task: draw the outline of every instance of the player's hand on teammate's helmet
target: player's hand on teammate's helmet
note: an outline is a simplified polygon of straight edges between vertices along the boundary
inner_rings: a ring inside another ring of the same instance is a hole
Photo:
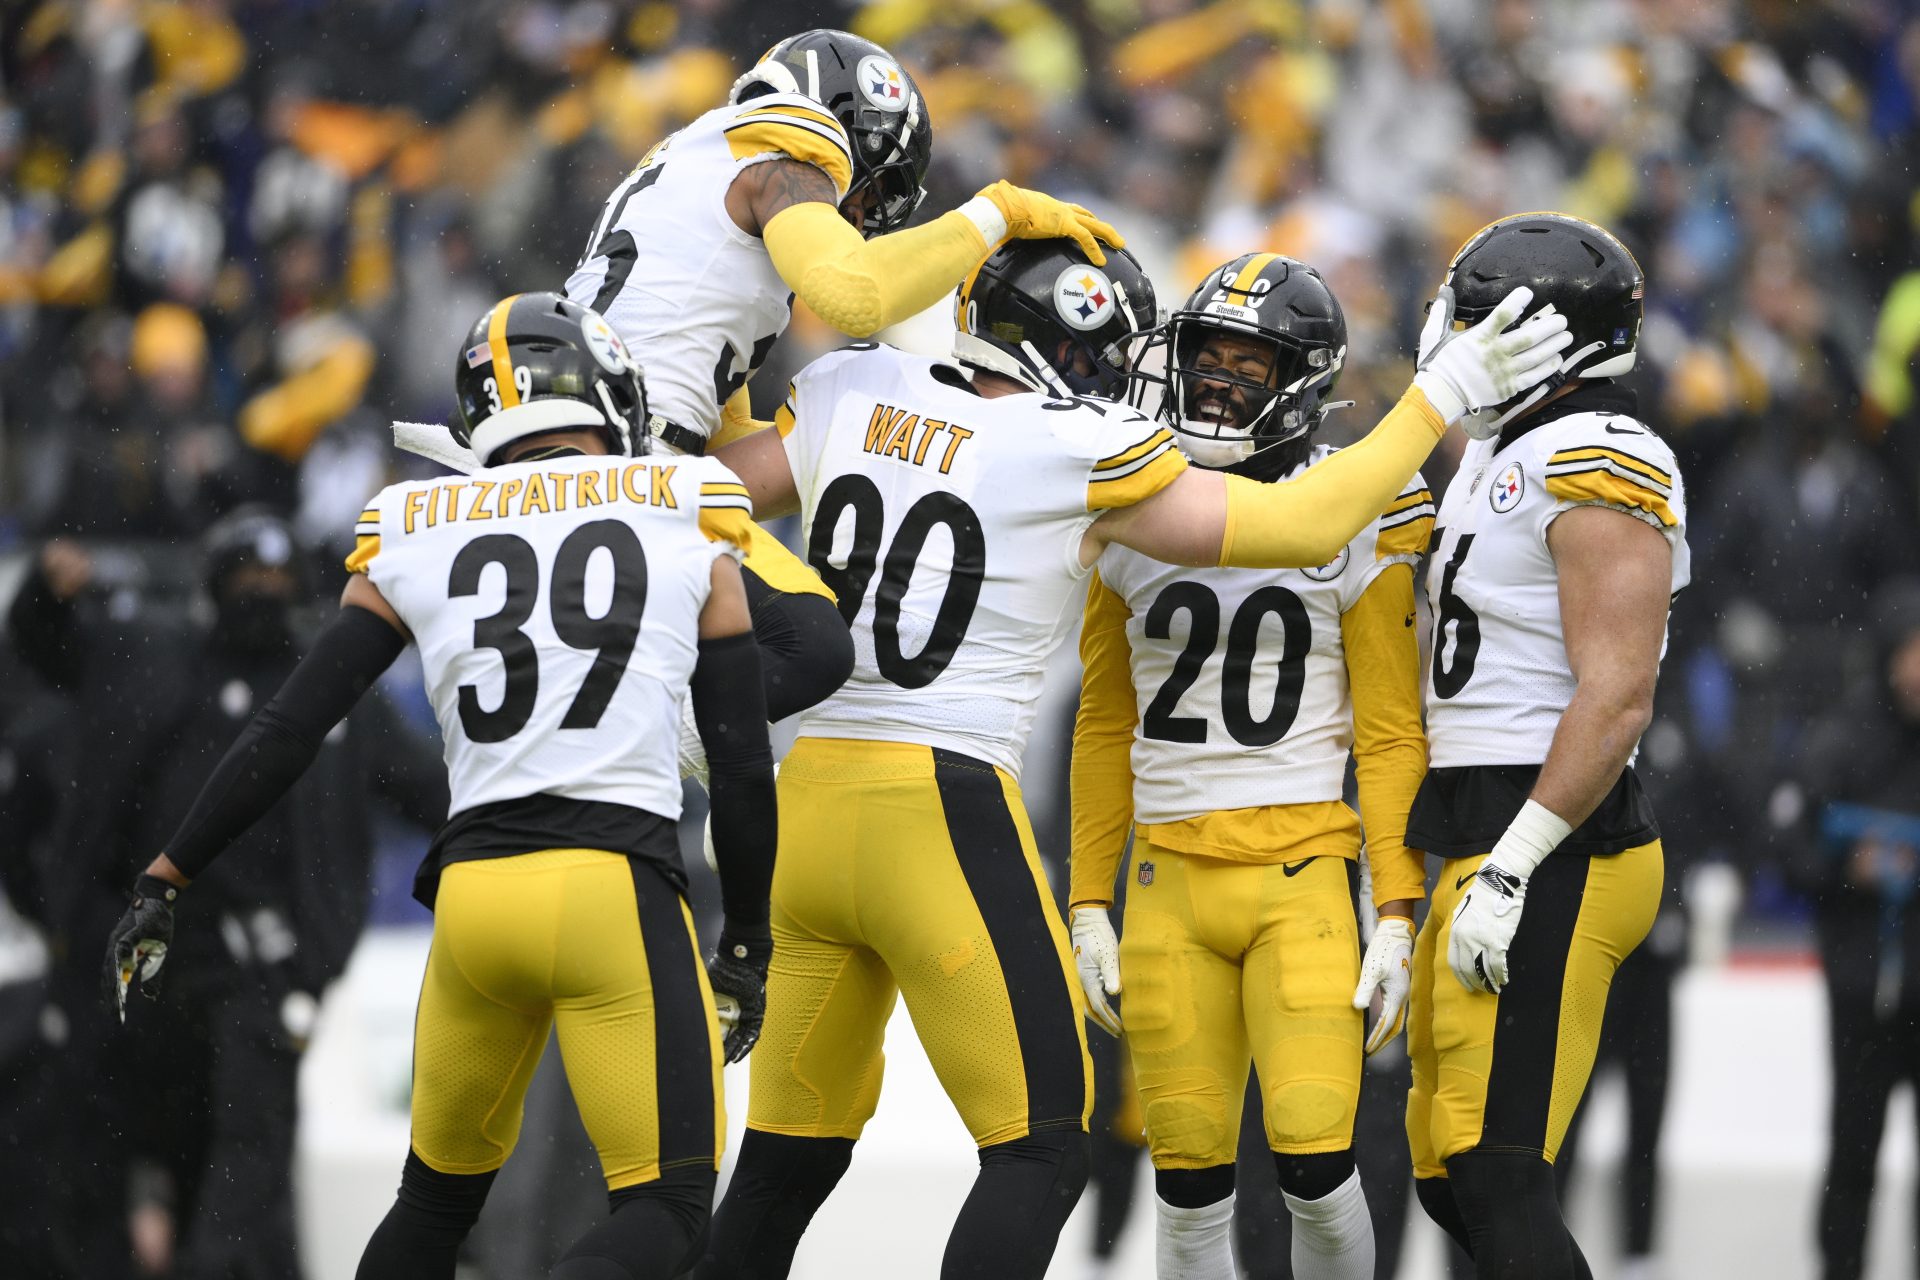
[[[1377,921],[1362,962],[1361,976],[1353,998],[1353,1008],[1366,1011],[1377,999],[1379,1006],[1364,1047],[1365,1054],[1370,1056],[1393,1041],[1404,1026],[1411,987],[1410,965],[1414,946],[1414,933],[1411,921],[1401,916],[1384,916]]]
[[[151,999],[157,997],[161,972],[173,934],[173,903],[179,891],[178,886],[144,873],[137,878],[129,906],[111,932],[105,963],[104,979],[105,993],[120,1021],[124,1023],[127,994],[137,977],[140,990]]]
[[[1508,952],[1520,921],[1525,899],[1526,877],[1505,866],[1498,851],[1488,857],[1474,875],[1451,920],[1448,962],[1456,978],[1469,990],[1499,995],[1509,980]]]
[[[1560,366],[1560,354],[1572,341],[1565,316],[1546,310],[1514,325],[1532,301],[1532,290],[1523,286],[1510,293],[1480,323],[1459,332],[1453,328],[1454,296],[1450,286],[1442,285],[1430,306],[1420,340],[1415,383],[1448,424],[1459,420],[1469,435],[1479,438],[1490,433],[1491,418],[1480,411],[1502,404],[1550,377]]]
[[[1119,1015],[1112,1007],[1109,997],[1119,995],[1121,987],[1117,936],[1110,922],[1108,909],[1096,906],[1080,906],[1072,910],[1070,931],[1076,965],[1086,997],[1089,1018],[1110,1034],[1119,1036],[1122,1028]]]
[[[1064,202],[1044,193],[1019,187],[1002,180],[981,190],[977,195],[994,203],[1007,222],[1010,236],[1015,239],[1039,239],[1072,238],[1092,263],[1102,266],[1106,260],[1100,241],[1119,249],[1126,242],[1113,227],[1081,206]]]
[[[766,978],[772,950],[771,939],[738,936],[724,927],[714,954],[708,961],[708,976],[724,1038],[725,1061],[736,1064],[750,1053],[760,1036],[766,1009]]]

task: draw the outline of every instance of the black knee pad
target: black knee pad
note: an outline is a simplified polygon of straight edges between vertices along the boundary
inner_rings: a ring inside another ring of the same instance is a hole
[[[1466,1226],[1478,1272],[1486,1280],[1586,1280],[1591,1274],[1562,1218],[1552,1166],[1541,1156],[1528,1151],[1470,1150],[1446,1160],[1455,1203]]]
[[[1090,1137],[1084,1130],[1062,1128],[1031,1133],[1025,1137],[980,1148],[979,1161],[982,1169],[1023,1165],[1051,1165],[1056,1168],[1051,1187],[1056,1193],[1069,1194],[1075,1201],[1084,1189],[1090,1175]]]
[[[498,1170],[475,1174],[449,1174],[434,1170],[410,1149],[404,1167],[397,1200],[410,1209],[448,1227],[457,1226],[463,1233],[477,1221]]]
[[[1181,1169],[1155,1170],[1155,1188],[1157,1196],[1167,1204],[1180,1208],[1200,1208],[1220,1202],[1234,1192],[1236,1166],[1232,1163],[1196,1169]]]
[[[1471,1256],[1472,1250],[1467,1227],[1456,1202],[1450,1181],[1443,1177],[1415,1178],[1415,1192],[1421,1206],[1431,1220],[1448,1234],[1460,1248]]]
[[[1338,1152],[1295,1155],[1273,1152],[1279,1184],[1283,1191],[1299,1200],[1312,1201],[1322,1199],[1343,1185],[1357,1168],[1350,1148]]]
[[[669,1280],[691,1261],[690,1253],[707,1226],[716,1178],[710,1167],[694,1166],[673,1170],[653,1181],[609,1192],[610,1217],[578,1240],[563,1256],[551,1274],[551,1280]]]
[[[775,591],[749,571],[744,576],[756,642],[761,651],[769,719],[777,721],[819,703],[836,691],[853,671],[855,653],[847,621],[833,600],[810,593],[797,594]]]

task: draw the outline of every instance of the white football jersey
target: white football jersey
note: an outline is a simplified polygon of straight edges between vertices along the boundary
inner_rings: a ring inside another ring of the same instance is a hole
[[[719,426],[721,407],[757,370],[789,323],[793,295],[776,270],[762,240],[741,230],[726,210],[725,199],[736,175],[752,164],[785,156],[816,164],[832,179],[841,198],[851,182],[851,152],[844,128],[820,104],[802,95],[775,93],[711,110],[656,145],[609,197],[564,291],[570,299],[599,311],[626,343],[644,370],[650,413],[706,438]]]
[[[1418,475],[1383,513],[1326,565],[1308,569],[1192,568],[1166,565],[1117,544],[1106,548],[1097,566],[1102,582],[1126,602],[1131,615],[1125,627],[1139,717],[1131,750],[1135,819],[1144,824],[1175,822],[1219,811],[1340,800],[1354,730],[1340,620],[1389,564],[1414,564],[1425,550],[1433,519],[1432,495]],[[1334,450],[1318,446],[1308,462],[1317,462]]]
[[[680,816],[681,792],[677,755],[681,707],[697,655],[697,623],[708,597],[714,556],[743,550],[751,541],[750,502],[739,478],[711,458],[562,457],[488,468],[472,476],[398,483],[382,491],[362,513],[349,569],[365,573],[411,630],[444,739],[451,794],[450,816],[483,804],[541,794],[620,804],[670,819]]]
[[[1434,554],[1427,568],[1427,590],[1434,626],[1426,702],[1431,767],[1543,764],[1554,734],[1575,689],[1562,629],[1556,566],[1546,541],[1552,520],[1578,505],[1603,505],[1622,510],[1660,529],[1672,548],[1672,593],[1678,593],[1690,580],[1685,491],[1671,448],[1636,418],[1610,412],[1575,412],[1535,427],[1503,447],[1500,438],[1470,442],[1440,506]]]
[[[1168,432],[1130,408],[1101,401],[1055,400],[1033,393],[985,399],[970,391],[953,365],[865,343],[825,357],[802,370],[777,418],[800,497],[807,554],[850,618],[856,653],[854,673],[842,688],[802,717],[801,732],[807,736],[907,742],[942,747],[989,762],[1018,777],[1048,658],[1074,623],[1089,570],[1080,564],[1081,537],[1102,510],[1136,503],[1170,483],[1187,466]]]

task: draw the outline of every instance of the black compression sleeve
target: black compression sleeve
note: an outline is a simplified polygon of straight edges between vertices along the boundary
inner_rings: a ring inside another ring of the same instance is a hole
[[[395,627],[371,611],[355,606],[345,606],[271,700],[251,720],[211,775],[164,852],[181,872],[192,879],[263,814],[296,782],[313,760],[326,734],[344,718],[364,691],[399,656],[407,641]]]
[[[758,648],[752,633],[701,641],[691,684],[694,718],[710,767],[710,815],[727,929],[742,942],[765,940],[769,935],[769,898],[777,840],[777,806]]]

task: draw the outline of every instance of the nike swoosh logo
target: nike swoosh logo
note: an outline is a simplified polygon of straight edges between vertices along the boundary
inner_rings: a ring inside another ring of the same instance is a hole
[[[1467,882],[1473,878],[1472,873],[1458,878],[1455,884],[1456,890],[1462,888]]]
[[[1315,859],[1310,858],[1293,864],[1283,864],[1283,874],[1289,878],[1294,876],[1311,864]]]
[[[1617,428],[1609,424],[1603,424],[1603,428],[1607,433],[1614,434],[1641,435],[1646,433],[1637,429],[1629,428]]]

